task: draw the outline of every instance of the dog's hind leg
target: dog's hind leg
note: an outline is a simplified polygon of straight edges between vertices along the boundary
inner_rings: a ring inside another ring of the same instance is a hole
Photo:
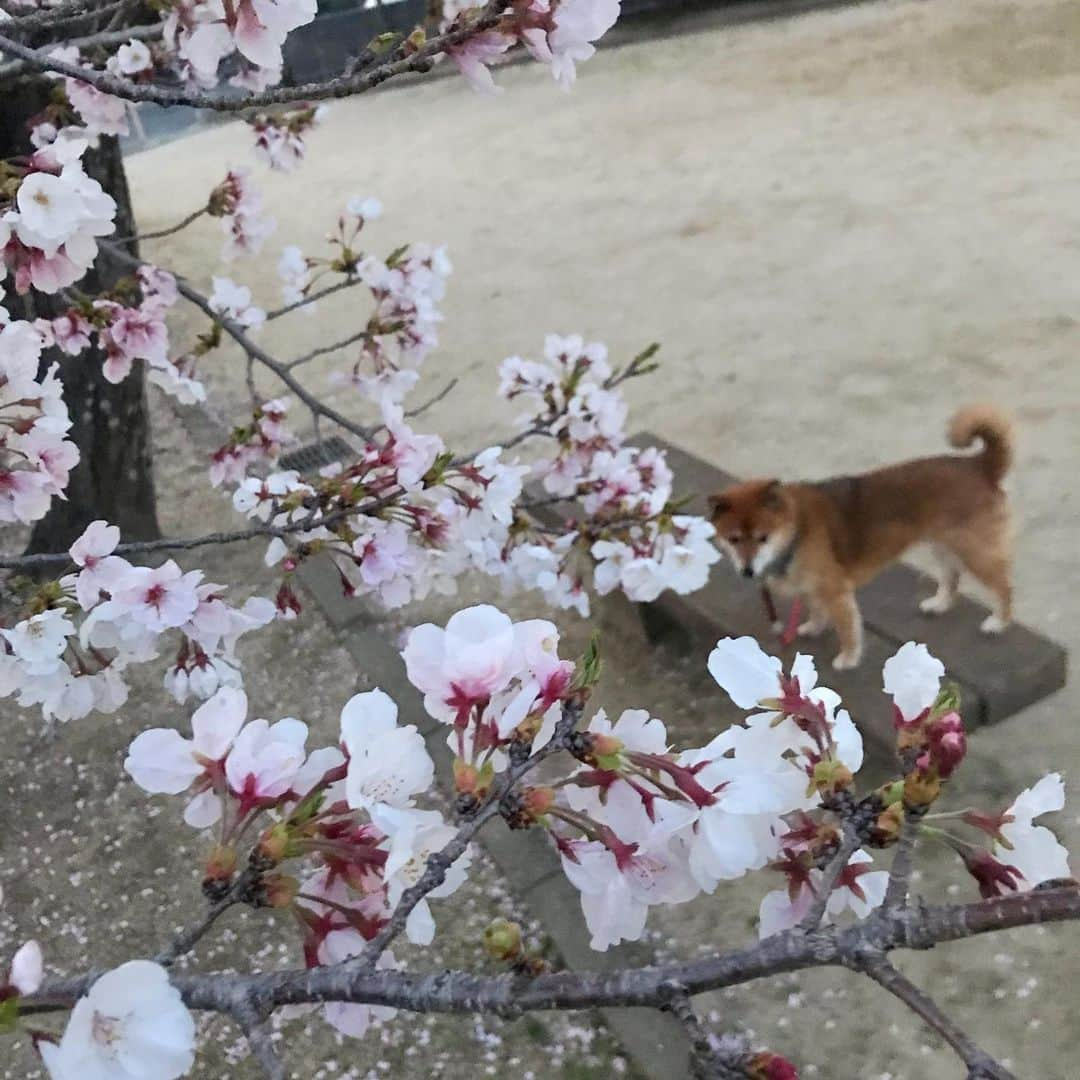
[[[994,611],[982,621],[980,628],[986,634],[1000,633],[1009,625],[1012,615],[1011,557],[1007,545],[995,537],[999,542],[986,542],[985,537],[980,540],[969,538],[954,547],[965,568],[983,585],[991,592],[994,600]]]
[[[922,599],[919,603],[920,611],[929,614],[941,614],[951,609],[954,603],[959,583],[961,564],[960,559],[947,546],[940,544],[932,544],[931,549],[935,563],[934,575],[937,582],[937,590],[933,596]]]

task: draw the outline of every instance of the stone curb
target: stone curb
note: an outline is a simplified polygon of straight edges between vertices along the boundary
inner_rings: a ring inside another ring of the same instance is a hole
[[[479,840],[513,890],[539,921],[568,969],[604,971],[649,964],[653,958],[645,946],[629,944],[601,953],[591,950],[577,892],[563,874],[557,855],[538,831],[512,833],[495,821],[481,832]],[[380,622],[356,600],[344,597],[328,560],[316,559],[302,563],[297,576],[361,671],[371,674],[373,682],[397,701],[401,722],[417,726],[436,765],[436,776],[447,792],[452,791],[451,756],[446,740],[446,727],[425,714],[419,694],[406,679],[399,653]],[[689,1047],[680,1024],[667,1013],[645,1008],[601,1008],[604,1021],[640,1070],[655,1080],[679,1080],[690,1077]]]

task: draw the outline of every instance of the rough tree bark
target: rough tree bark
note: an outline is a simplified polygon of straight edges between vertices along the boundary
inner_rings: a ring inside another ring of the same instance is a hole
[[[27,552],[64,551],[91,521],[101,517],[119,526],[125,540],[148,540],[159,536],[151,455],[151,435],[142,362],[137,362],[130,375],[119,386],[108,383],[103,376],[101,358],[93,349],[73,358],[49,349],[43,362],[60,364],[64,395],[74,425],[70,436],[80,449],[81,461],[72,472],[66,499],[54,499],[49,513],[34,526]],[[29,152],[27,121],[48,103],[51,84],[38,80],[0,87],[0,158]],[[83,159],[87,173],[99,182],[117,203],[116,232],[119,236],[133,235],[136,228],[118,139],[104,136],[98,148],[87,152]],[[32,293],[20,299],[9,292],[6,302],[23,317],[49,316],[67,307],[63,299]],[[103,253],[78,288],[89,293],[108,288],[129,271]],[[133,242],[127,249],[137,255]]]

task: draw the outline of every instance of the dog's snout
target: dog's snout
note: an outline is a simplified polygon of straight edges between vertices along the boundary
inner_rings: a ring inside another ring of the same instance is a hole
[[[754,578],[754,571],[752,565],[748,564],[742,568],[742,575],[747,578]]]

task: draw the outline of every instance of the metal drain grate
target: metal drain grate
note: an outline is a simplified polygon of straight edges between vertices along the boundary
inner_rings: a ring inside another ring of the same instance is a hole
[[[283,470],[294,470],[302,474],[314,472],[323,467],[355,457],[355,452],[339,436],[332,436],[319,442],[308,444],[280,457],[279,464]]]

